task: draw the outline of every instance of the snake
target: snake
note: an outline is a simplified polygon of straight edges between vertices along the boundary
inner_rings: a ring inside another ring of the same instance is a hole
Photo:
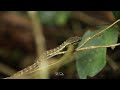
[[[78,36],[73,36],[75,37],[71,37],[62,43],[62,44],[55,48],[47,51],[43,53],[35,63],[21,70],[9,77],[3,78],[4,79],[14,79],[14,77],[23,75],[29,72],[29,73],[34,70],[38,69],[40,65],[42,62],[39,61],[42,61],[47,60],[59,54],[60,50],[61,51],[69,45],[72,44],[74,44],[80,41],[82,39]]]

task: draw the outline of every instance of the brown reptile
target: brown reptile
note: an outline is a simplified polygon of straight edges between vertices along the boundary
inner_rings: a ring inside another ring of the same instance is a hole
[[[71,44],[74,44],[80,41],[82,39],[80,37],[76,36],[75,37],[71,37],[62,43],[62,44],[55,48],[47,51],[40,56],[39,60],[38,60],[33,64],[30,66],[29,66],[26,68],[20,71],[19,71],[11,76],[10,77],[2,78],[5,79],[13,79],[17,76],[20,76],[25,74],[28,73],[32,72],[38,69],[39,69],[39,67],[42,62],[39,61],[43,60],[41,61],[47,60],[54,56],[59,54],[60,50],[61,51],[67,46]]]

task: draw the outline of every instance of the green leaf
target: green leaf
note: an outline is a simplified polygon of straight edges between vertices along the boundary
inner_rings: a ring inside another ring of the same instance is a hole
[[[116,19],[120,19],[120,11],[113,11],[113,14]]]
[[[75,56],[76,58],[76,66],[78,74],[81,79],[86,79],[89,75],[89,77],[93,77],[94,76],[102,70],[106,64],[106,48],[99,48],[95,49],[91,49],[77,52]],[[83,47],[91,46],[95,45],[93,46],[98,46],[98,45],[100,46],[113,44],[117,43],[118,33],[118,29],[120,29],[116,26],[114,27],[113,27],[109,29],[103,33],[101,35],[97,36],[85,44]],[[89,31],[83,36],[82,40],[79,44],[78,47],[83,43],[86,38],[90,37],[96,33],[100,31],[100,30],[98,30],[94,32]],[[105,28],[107,26],[103,27]],[[103,30],[102,28],[101,31],[102,30]]]

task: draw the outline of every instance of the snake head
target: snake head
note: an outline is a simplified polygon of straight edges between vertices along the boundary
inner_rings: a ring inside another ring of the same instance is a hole
[[[76,37],[71,37],[67,40],[64,42],[67,44],[72,44],[80,41],[82,39],[78,36],[74,36]]]

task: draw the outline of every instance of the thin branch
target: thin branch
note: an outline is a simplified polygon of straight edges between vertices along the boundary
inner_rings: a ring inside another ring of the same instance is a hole
[[[117,46],[120,46],[120,43],[118,43],[116,44],[108,45],[104,46],[90,46],[81,48],[77,48],[76,51],[79,51],[91,49],[101,48],[105,48]]]
[[[102,48],[106,48],[111,47],[120,46],[120,43],[116,43],[118,44],[107,45],[103,46],[91,46],[80,48],[78,48],[75,50],[76,52],[85,50],[92,49]],[[59,52],[58,54],[65,54],[67,52],[65,51],[61,51],[63,52]]]
[[[117,46],[120,46],[120,43],[118,43],[116,44],[109,45],[103,46],[91,46],[80,48],[78,48],[75,50],[76,52],[85,50],[94,49],[101,48],[105,48]],[[64,54],[68,51],[63,51],[58,53],[60,56],[60,54]]]
[[[92,36],[87,38],[82,44],[79,48],[78,46],[78,49],[85,45],[87,42],[96,36],[99,35],[113,26],[120,21],[120,19],[117,20],[117,21],[113,23],[109,26],[96,34]]]

